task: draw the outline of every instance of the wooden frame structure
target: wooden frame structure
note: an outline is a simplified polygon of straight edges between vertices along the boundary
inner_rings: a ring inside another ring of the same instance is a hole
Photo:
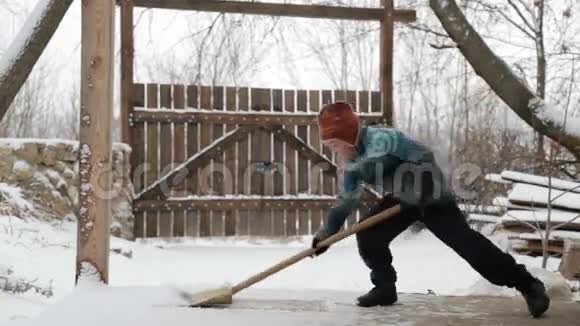
[[[154,167],[136,179],[137,196],[134,205],[137,237],[193,235],[197,236],[242,234],[253,235],[290,235],[311,233],[321,224],[325,211],[334,203],[336,168],[329,152],[322,152],[316,122],[317,112],[324,103],[341,99],[353,103],[366,124],[382,123],[393,126],[392,70],[393,34],[394,22],[410,22],[415,20],[415,10],[394,10],[393,0],[383,0],[383,8],[360,8],[254,2],[206,0],[118,0],[121,10],[121,106],[122,140],[133,147],[132,164],[132,176],[144,162]],[[376,21],[381,22],[380,49],[380,92],[356,91],[332,91],[257,89],[195,85],[175,85],[135,84],[133,80],[133,7],[139,7],[277,16]],[[225,192],[226,174],[208,177],[218,197],[204,198],[199,189],[203,168],[208,165],[223,165],[235,172],[233,194]],[[289,169],[296,177],[288,182],[288,176],[272,173],[268,177],[268,166],[278,164],[283,160],[288,160]],[[244,214],[249,222],[246,230],[240,231],[239,222]],[[251,173],[246,181],[242,168],[259,170],[264,173]],[[369,190],[364,200],[373,200],[377,195]],[[216,215],[225,214],[224,218],[210,219],[213,210],[217,210]],[[192,211],[195,212],[195,222],[185,222]],[[303,198],[301,192],[307,192],[312,199]],[[172,135],[173,141],[166,141],[166,135]],[[235,209],[235,217],[229,216],[231,209]],[[312,167],[324,166],[312,173]],[[253,223],[257,225],[255,232],[251,231]],[[309,219],[303,221],[304,211]],[[189,197],[178,196],[188,192]],[[172,168],[163,169],[168,163]],[[171,226],[164,225],[171,219]]]

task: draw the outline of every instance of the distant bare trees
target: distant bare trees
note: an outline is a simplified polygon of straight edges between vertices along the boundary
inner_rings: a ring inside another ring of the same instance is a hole
[[[164,51],[153,57],[148,58],[153,59],[145,63],[148,76],[170,82],[183,82],[195,84],[216,85],[252,85],[252,78],[260,69],[265,57],[276,55],[272,43],[276,41],[274,34],[277,30],[279,19],[270,17],[215,14],[194,14],[195,19],[187,19],[187,35],[183,36],[171,45],[169,51]],[[181,56],[174,54],[179,51]]]
[[[38,2],[35,8],[17,36],[13,41],[9,48],[0,59],[0,120],[4,117],[14,99],[31,72],[56,30],[72,2],[72,0],[50,0]]]

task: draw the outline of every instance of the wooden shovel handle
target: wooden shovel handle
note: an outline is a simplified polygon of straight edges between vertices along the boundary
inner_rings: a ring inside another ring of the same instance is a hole
[[[396,205],[358,223],[349,228],[339,232],[322,241],[317,244],[317,248],[329,246],[351,235],[371,227],[399,213],[401,209],[400,205]],[[297,254],[282,261],[262,272],[255,275],[236,285],[232,289],[232,294],[234,294],[257,283],[278,272],[298,262],[307,257],[313,256],[317,250],[313,248],[309,248],[309,249],[302,251]]]

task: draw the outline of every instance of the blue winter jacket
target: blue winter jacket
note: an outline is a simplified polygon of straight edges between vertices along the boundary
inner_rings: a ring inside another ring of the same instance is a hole
[[[416,203],[418,199],[416,195],[416,189],[411,186],[404,186],[409,183],[403,179],[404,171],[418,172],[429,170],[440,177],[434,179],[437,184],[434,186],[440,195],[438,198],[449,198],[450,192],[444,181],[445,179],[435,161],[433,153],[424,145],[409,138],[400,131],[392,128],[362,127],[356,150],[356,155],[345,163],[344,171],[343,188],[337,197],[337,203],[330,209],[325,225],[319,230],[318,237],[322,239],[330,236],[338,231],[344,223],[347,217],[359,206],[363,183],[376,188],[382,193],[391,192],[404,203]]]

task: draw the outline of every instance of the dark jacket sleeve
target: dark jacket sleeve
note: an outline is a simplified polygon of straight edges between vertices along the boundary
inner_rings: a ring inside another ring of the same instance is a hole
[[[346,219],[352,212],[352,211],[358,207],[362,190],[361,181],[357,171],[347,171],[345,173],[343,183],[343,189],[338,196],[336,204],[329,211],[325,225],[321,228],[317,235],[321,240],[331,236],[340,230]]]

